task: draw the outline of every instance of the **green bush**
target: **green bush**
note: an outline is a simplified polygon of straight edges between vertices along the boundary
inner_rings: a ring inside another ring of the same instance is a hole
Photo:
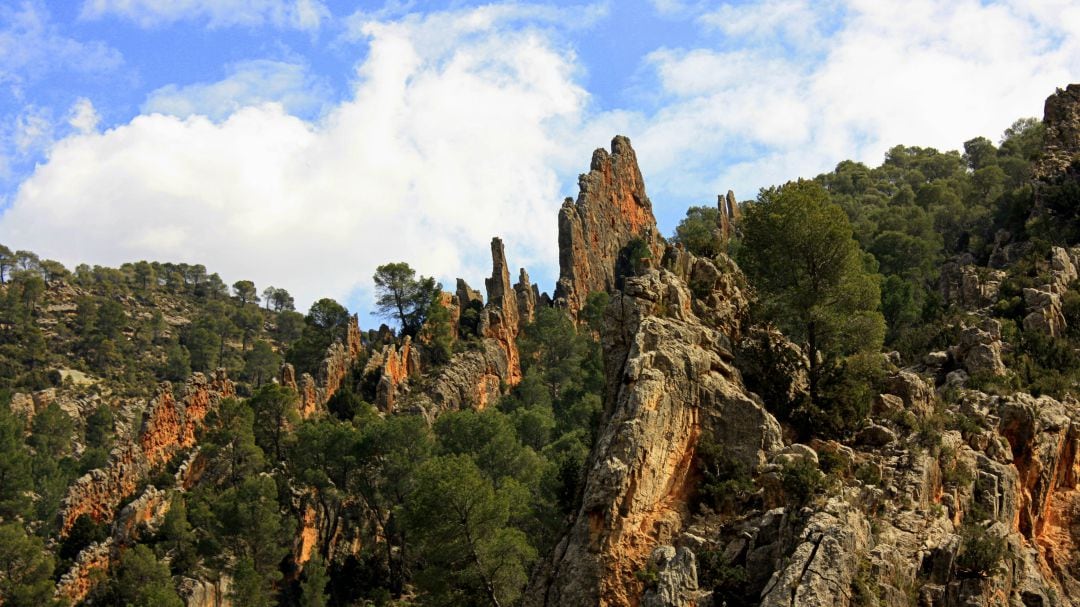
[[[998,569],[1005,555],[1007,543],[1004,538],[990,533],[988,529],[976,524],[965,524],[961,530],[961,543],[956,563],[957,571],[964,577],[987,577],[994,574]]]
[[[782,486],[786,495],[791,503],[797,506],[804,506],[816,495],[822,492],[825,487],[825,477],[817,467],[811,461],[804,459],[799,459],[783,465],[782,476]]]

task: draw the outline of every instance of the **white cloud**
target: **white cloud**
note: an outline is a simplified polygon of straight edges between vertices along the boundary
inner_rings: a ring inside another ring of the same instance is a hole
[[[15,151],[21,155],[28,155],[41,152],[47,149],[53,140],[54,127],[50,113],[45,107],[29,106],[16,117],[13,140]]]
[[[49,13],[40,2],[25,0],[16,5],[0,6],[0,84],[8,85],[14,97],[19,98],[26,83],[36,80],[51,72],[62,70],[69,70],[77,72],[103,72],[117,69],[123,62],[120,53],[101,42],[82,42],[63,35],[51,21]]]
[[[975,0],[847,0],[842,3],[808,3],[801,0],[771,0],[759,5],[728,5],[695,15],[707,32],[724,34],[719,48],[660,49],[647,58],[663,99],[660,110],[636,120],[631,130],[655,198],[695,197],[702,203],[731,186],[741,198],[753,196],[759,187],[832,169],[839,160],[852,158],[877,165],[891,145],[903,144],[955,149],[968,139],[982,134],[994,140],[1016,118],[1041,114],[1042,102],[1055,88],[1080,77],[1080,5],[1065,1],[1046,11],[1022,1],[981,3]]]
[[[405,259],[421,272],[447,281],[460,274],[478,286],[490,271],[489,238],[498,235],[506,240],[510,264],[548,271],[555,266],[556,213],[563,196],[558,167],[585,168],[589,150],[612,136],[607,128],[600,139],[581,125],[587,95],[574,81],[573,55],[535,31],[509,28],[502,17],[481,9],[392,22],[369,22],[361,27],[371,49],[358,71],[354,96],[311,123],[290,115],[279,102],[243,107],[219,122],[200,116],[142,115],[117,128],[72,136],[55,143],[46,161],[20,187],[9,210],[0,218],[0,241],[71,263],[117,264],[140,258],[204,263],[230,281],[242,278],[289,288],[301,304],[325,295],[345,300],[356,289],[369,289],[375,265]]]
[[[82,10],[83,19],[96,19],[105,16],[115,16],[129,20],[142,27],[150,28],[185,20],[205,21],[210,28],[237,26],[252,27],[266,25],[277,27],[310,31],[317,30],[330,15],[329,9],[319,0],[85,0]]]
[[[228,76],[221,81],[180,86],[170,84],[151,92],[141,109],[143,113],[160,113],[183,117],[199,114],[219,121],[244,107],[271,102],[280,103],[287,112],[296,115],[309,115],[317,113],[329,95],[329,88],[319,80],[309,74],[306,66],[302,64],[265,60],[255,60],[238,63],[227,68]]]
[[[95,108],[90,100],[85,98],[78,98],[68,113],[68,124],[79,133],[86,134],[94,131],[101,120]]]

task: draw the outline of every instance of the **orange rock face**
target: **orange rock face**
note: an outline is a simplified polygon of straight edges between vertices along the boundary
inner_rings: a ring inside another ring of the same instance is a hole
[[[657,232],[656,223],[633,148],[626,137],[617,136],[612,141],[610,154],[604,148],[594,151],[590,172],[579,179],[580,191],[576,202],[567,199],[559,213],[560,277],[554,298],[566,307],[575,318],[583,307],[589,294],[600,291],[609,292],[616,286],[616,268],[625,248],[633,239],[641,239],[649,248],[654,258],[659,258],[662,253],[662,241]]]
[[[345,343],[335,342],[329,346],[319,367],[317,379],[306,373],[297,381],[295,368],[290,364],[284,363],[279,372],[279,383],[298,392],[299,398],[298,408],[302,419],[316,414],[337,391],[348,375],[354,363],[363,351],[357,315],[353,314],[347,326]]]
[[[481,321],[481,330],[482,336],[496,340],[506,355],[508,363],[506,382],[508,386],[514,386],[521,381],[521,363],[516,341],[521,325],[517,295],[511,283],[502,240],[494,237],[491,244],[493,263],[492,277],[485,280],[488,296],[488,302]]]
[[[178,402],[172,395],[170,383],[162,383],[157,396],[147,407],[137,439],[114,448],[106,468],[91,471],[72,484],[60,510],[61,533],[65,535],[79,515],[87,514],[97,521],[111,521],[117,506],[134,492],[143,478],[154,468],[166,463],[181,450],[194,446],[196,432],[202,425],[206,416],[221,399],[236,394],[232,383],[220,369],[210,381],[201,373],[195,373],[185,386],[182,398]]]

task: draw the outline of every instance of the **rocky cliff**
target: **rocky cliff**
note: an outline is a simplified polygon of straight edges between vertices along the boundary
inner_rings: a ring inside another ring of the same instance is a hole
[[[638,605],[644,587],[636,572],[644,570],[655,547],[670,543],[689,518],[689,501],[696,487],[695,450],[702,434],[728,447],[730,455],[748,467],[756,468],[781,447],[780,426],[743,387],[729,347],[737,335],[738,323],[712,323],[723,315],[698,316],[686,281],[664,267],[627,280],[623,291],[616,294],[608,310],[603,335],[606,376],[608,417],[593,453],[582,504],[570,529],[528,594],[533,605]],[[738,292],[719,295],[726,303],[742,299]],[[688,261],[687,265],[712,264],[704,260]]]
[[[1075,175],[1080,167],[1074,166],[1080,158],[1080,84],[1070,84],[1064,89],[1059,89],[1046,100],[1044,107],[1044,123],[1046,131],[1043,151],[1034,168],[1034,174],[1037,179],[1046,180],[1068,173]]]
[[[616,287],[617,266],[626,258],[628,244],[639,238],[656,259],[663,253],[662,239],[657,231],[651,203],[647,195],[635,153],[628,138],[618,135],[612,140],[610,153],[600,148],[594,152],[589,173],[580,176],[578,200],[567,199],[560,210],[558,222],[560,275],[555,292],[555,303],[564,306],[574,318],[584,306],[587,298],[592,292],[608,292]]]
[[[1080,407],[1071,397],[1061,400],[1016,392],[1001,396],[981,391],[971,378],[1010,377],[1002,358],[1009,349],[1000,322],[990,316],[1009,266],[1022,256],[1017,242],[991,257],[994,268],[979,267],[972,258],[952,260],[942,272],[941,291],[947,301],[969,312],[946,350],[926,353],[922,364],[899,370],[899,355],[882,355],[888,371],[864,425],[847,444],[817,439],[807,444],[791,443],[767,408],[806,391],[804,354],[769,327],[749,327],[745,312],[749,296],[737,268],[722,256],[706,261],[670,246],[659,263],[615,288],[616,241],[651,231],[646,218],[615,191],[645,193],[638,172],[626,171],[631,178],[604,180],[626,166],[628,143],[616,138],[612,155],[598,151],[577,203],[565,205],[560,216],[561,300],[571,312],[580,309],[584,293],[602,289],[613,293],[602,334],[607,382],[604,423],[590,458],[581,503],[563,540],[538,566],[526,594],[528,605],[641,605],[663,607],[722,605],[862,605],[950,607],[983,605],[1042,606],[1080,604],[1076,549],[1080,542]],[[1080,273],[1074,251],[1055,246],[1046,261],[1046,284],[1023,291],[1023,331],[1055,336],[1068,329],[1060,302]],[[690,506],[701,485],[698,448],[706,441],[723,446],[723,452],[750,473],[741,508],[729,513]],[[1068,171],[1079,145],[1080,87],[1072,86],[1047,100],[1047,144],[1042,179]],[[830,471],[812,493],[802,498],[794,492],[794,471],[805,465]],[[733,208],[722,195],[720,230],[730,229]],[[601,224],[615,228],[605,237],[586,238]],[[953,426],[923,431],[944,420]]]
[[[222,399],[235,395],[233,383],[226,377],[224,371],[219,371],[209,378],[200,373],[194,374],[183,387],[179,398],[174,398],[172,387],[168,382],[161,384],[157,395],[146,408],[137,438],[123,441],[111,452],[106,468],[93,470],[76,481],[69,489],[59,514],[62,534],[66,532],[80,515],[87,514],[97,522],[111,522],[118,505],[133,494],[140,483],[151,470],[166,463],[176,454],[195,445],[195,435],[209,411]]]

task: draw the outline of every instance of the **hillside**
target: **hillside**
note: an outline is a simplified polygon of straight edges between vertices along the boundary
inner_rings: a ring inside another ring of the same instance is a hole
[[[481,293],[459,279],[452,292],[399,262],[380,266],[375,278],[379,309],[397,329],[362,330],[357,316],[329,298],[298,314],[287,291],[239,281],[230,288],[202,265],[140,262],[112,268],[66,267],[0,246],[0,602],[4,605],[488,605],[571,606],[846,605],[856,606],[1077,605],[1080,598],[1080,404],[1080,84],[1050,95],[1042,120],[1018,119],[996,144],[982,137],[964,142],[963,153],[897,145],[877,168],[845,160],[832,172],[762,190],[753,201],[718,195],[717,204],[691,208],[670,239],[660,235],[632,143],[621,135],[594,153],[576,199],[566,199],[558,216],[559,280],[547,294],[520,268],[515,283],[501,238],[491,241],[492,271]]]

